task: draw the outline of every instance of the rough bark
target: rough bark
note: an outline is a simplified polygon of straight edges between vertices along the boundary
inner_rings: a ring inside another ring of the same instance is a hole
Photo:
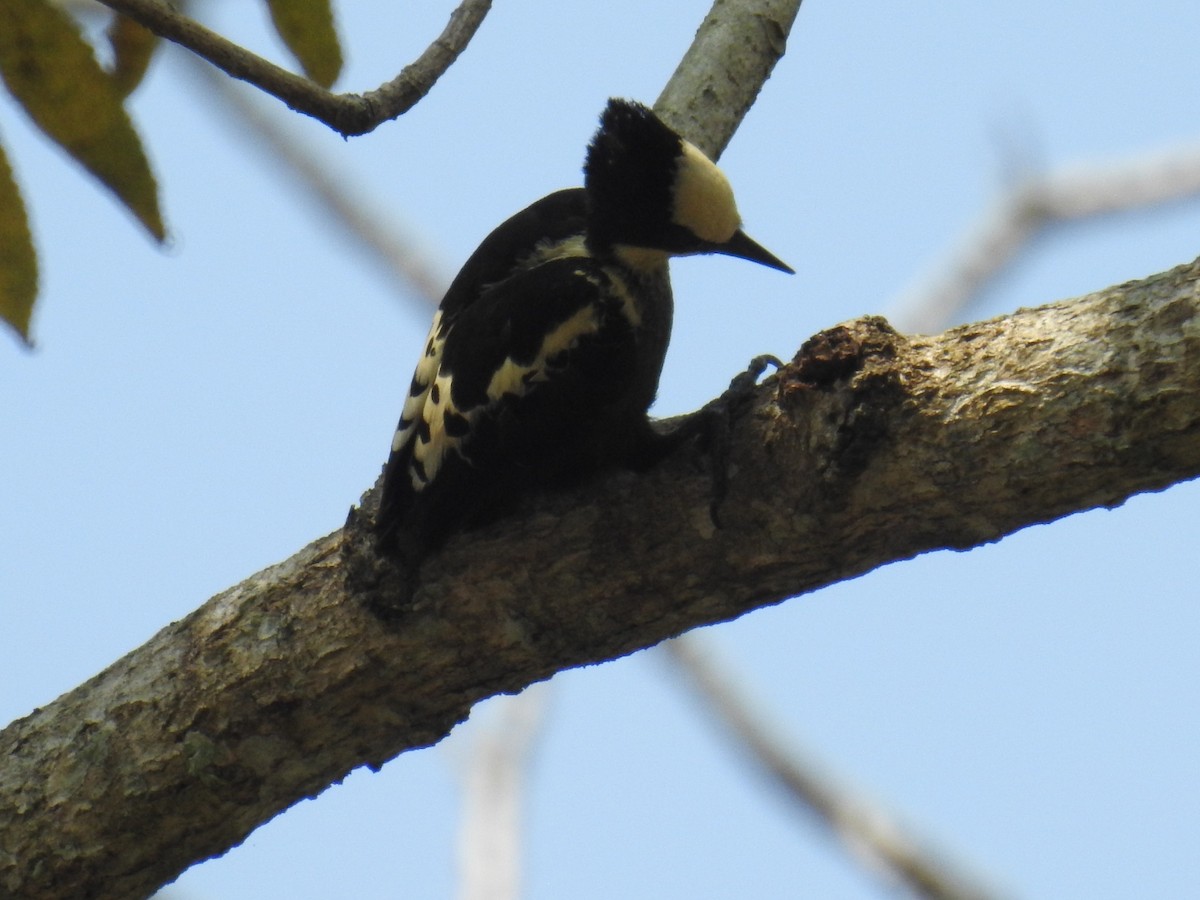
[[[699,28],[695,38],[656,102],[655,110],[665,121],[715,160],[719,158],[784,52],[787,40],[801,5],[800,0],[716,0]]]
[[[1160,489],[1200,473],[1200,266],[1199,261],[1142,281],[928,337],[903,337],[875,317],[858,320],[814,337],[782,372],[762,384],[734,424],[731,480],[719,530],[708,517],[710,479],[702,456],[689,448],[646,475],[617,474],[575,492],[536,498],[513,518],[453,542],[423,570],[423,585],[398,621],[385,625],[365,607],[396,584],[354,527],[322,538],[288,560],[215,597],[82,686],[0,732],[0,895],[28,897],[141,897],[194,862],[236,845],[257,825],[364,764],[375,768],[399,753],[439,741],[480,697],[516,690],[565,668],[615,658],[702,624],[714,623],[933,548],[966,548],[1077,510],[1118,504],[1134,493]]]

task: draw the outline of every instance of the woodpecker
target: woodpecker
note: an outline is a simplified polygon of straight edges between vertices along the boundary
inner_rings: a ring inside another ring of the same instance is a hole
[[[645,468],[663,455],[673,442],[652,427],[647,412],[655,397],[672,326],[673,304],[667,265],[669,256],[714,253],[739,257],[789,273],[793,270],[744,234],[729,181],[713,162],[640,103],[611,98],[586,153],[583,187],[553,192],[508,219],[487,236],[450,285],[434,318],[411,382],[386,466],[376,526],[381,546],[415,566],[451,534],[496,519],[528,491],[572,485],[608,467]]]

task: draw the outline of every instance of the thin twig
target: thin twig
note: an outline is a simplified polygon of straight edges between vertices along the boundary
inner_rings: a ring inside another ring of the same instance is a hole
[[[1135,211],[1200,195],[1200,146],[1172,152],[1146,155],[1106,166],[1068,170],[1056,174],[1024,178],[986,212],[960,245],[921,285],[909,290],[895,304],[891,321],[903,330],[932,334],[954,323],[973,299],[1011,267],[1020,252],[1047,230],[1066,223]]]
[[[360,135],[371,131],[383,122],[398,117],[417,103],[457,58],[475,34],[491,6],[490,0],[465,0],[454,10],[445,29],[419,57],[390,81],[364,94],[330,92],[304,77],[290,72],[236,44],[157,0],[99,0],[106,6],[138,22],[153,32],[187,48],[233,77],[246,81],[284,101],[288,106],[323,122],[344,136]]]
[[[747,700],[732,688],[729,675],[717,671],[708,654],[694,638],[678,638],[663,645],[691,687],[703,698],[706,706],[729,731],[752,758],[799,806],[822,822],[845,847],[874,871],[887,876],[889,883],[902,882],[914,895],[931,900],[986,900],[997,896],[947,863],[945,858],[918,844],[907,831],[881,809],[820,774],[792,748],[786,748],[750,710]]]

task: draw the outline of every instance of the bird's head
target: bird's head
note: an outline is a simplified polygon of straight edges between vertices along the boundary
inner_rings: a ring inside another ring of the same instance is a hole
[[[613,98],[602,113],[600,126],[589,146],[584,169],[589,206],[589,234],[599,246],[628,256],[644,250],[667,255],[718,253],[747,259],[791,274],[792,269],[744,234],[730,184],[719,168],[696,147],[678,135],[646,107],[638,103]]]

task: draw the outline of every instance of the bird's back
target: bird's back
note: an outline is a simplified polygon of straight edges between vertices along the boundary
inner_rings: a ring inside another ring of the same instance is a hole
[[[485,522],[505,511],[515,497],[535,487],[569,484],[632,453],[630,445],[645,436],[646,410],[654,396],[670,327],[670,293],[665,274],[648,280],[592,256],[586,245],[587,198],[581,189],[554,192],[511,217],[484,240],[452,283],[438,311],[414,375],[386,468],[379,517],[383,537],[414,563],[454,529]],[[653,311],[642,300],[653,297]]]

